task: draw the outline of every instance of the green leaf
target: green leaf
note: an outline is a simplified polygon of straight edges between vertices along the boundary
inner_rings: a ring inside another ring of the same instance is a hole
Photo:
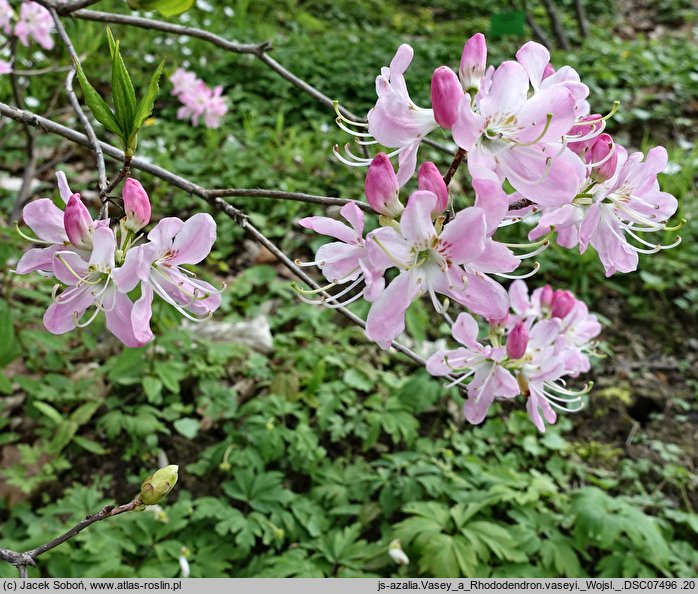
[[[57,410],[52,406],[44,402],[39,401],[35,401],[33,404],[36,409],[42,414],[53,422],[53,424],[58,425],[64,421],[63,417],[58,410]]]
[[[110,108],[104,100],[89,82],[84,73],[81,64],[76,59],[74,63],[79,82],[84,96],[85,102],[93,114],[96,120],[104,126],[108,130],[122,137],[120,126]]]
[[[47,446],[47,450],[53,454],[57,454],[70,443],[78,429],[78,425],[72,421],[63,421],[58,425],[51,441]]]
[[[89,402],[82,405],[71,414],[70,419],[78,425],[84,425],[89,421],[101,404],[101,402],[95,401]]]
[[[130,8],[137,9],[150,10],[155,9],[159,11],[163,16],[168,17],[176,16],[185,12],[194,6],[196,0],[129,0],[128,4]]]
[[[145,121],[149,117],[153,110],[155,99],[159,92],[159,82],[166,60],[162,60],[150,80],[146,93],[139,102],[136,110],[133,125],[133,129],[127,143],[129,148],[135,150],[137,143],[137,134]]]
[[[88,451],[97,455],[103,455],[107,453],[107,450],[98,443],[92,440],[77,435],[73,437],[73,442],[84,449]]]
[[[133,129],[135,113],[136,113],[136,100],[135,91],[132,82],[120,53],[120,46],[119,41],[116,41],[112,58],[112,92],[116,113],[116,117],[122,131],[122,139],[124,143],[124,149],[128,146],[127,141]]]
[[[160,403],[162,399],[161,396],[163,385],[161,380],[152,376],[145,376],[142,382],[143,388],[149,402],[156,404]]]
[[[198,433],[200,425],[196,419],[190,418],[183,418],[176,420],[173,424],[176,430],[182,435],[188,439],[194,439]]]
[[[0,300],[0,337],[3,337],[0,340],[0,368],[4,367],[19,355],[21,351],[16,339],[9,304],[3,300]]]

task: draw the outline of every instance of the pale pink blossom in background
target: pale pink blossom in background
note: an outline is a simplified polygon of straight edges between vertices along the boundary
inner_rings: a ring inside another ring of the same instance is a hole
[[[53,21],[48,10],[42,6],[34,2],[25,2],[21,5],[19,20],[15,26],[14,33],[23,45],[28,48],[30,37],[45,49],[48,50],[53,49],[54,43],[51,33],[53,26]]]
[[[219,85],[212,89],[210,88],[192,72],[179,68],[169,79],[173,85],[172,95],[176,96],[182,104],[177,113],[177,118],[183,120],[190,119],[196,127],[202,118],[207,128],[218,128],[223,117],[227,112],[227,106],[222,94],[223,88]]]
[[[12,66],[11,62],[3,60],[0,59],[0,75],[12,73]]]
[[[11,22],[14,12],[12,8],[7,0],[0,0],[0,29],[3,33],[8,34],[11,32]]]

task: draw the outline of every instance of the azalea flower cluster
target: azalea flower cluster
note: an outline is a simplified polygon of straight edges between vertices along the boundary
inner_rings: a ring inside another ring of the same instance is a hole
[[[222,94],[223,87],[219,85],[212,89],[210,88],[192,72],[179,67],[169,79],[173,86],[172,93],[183,105],[177,110],[177,118],[182,120],[191,119],[193,125],[197,126],[201,118],[207,128],[219,128],[222,117],[227,113],[227,106]]]
[[[39,4],[31,1],[23,1],[17,15],[7,0],[0,0],[0,31],[6,35],[14,35],[25,47],[29,47],[31,38],[46,50],[51,50],[55,44],[51,34],[54,23],[48,10]],[[12,64],[5,60],[0,59],[0,74],[9,74],[12,70]]]
[[[575,412],[582,408],[584,395],[591,389],[591,383],[581,390],[574,391],[566,386],[565,376],[574,377],[590,369],[589,354],[593,345],[591,341],[600,333],[601,327],[596,317],[588,312],[587,306],[568,291],[554,290],[548,285],[534,290],[531,296],[523,280],[515,280],[509,288],[511,310],[503,320],[490,321],[488,327],[488,346],[478,342],[479,329],[476,321],[469,313],[460,313],[452,327],[452,337],[463,346],[453,350],[437,352],[427,360],[427,370],[431,375],[455,377],[449,385],[457,385],[472,377],[467,387],[467,400],[464,407],[465,418],[474,425],[484,421],[491,404],[496,400],[511,399],[523,395],[530,418],[541,432],[545,431],[544,420],[554,424],[557,418],[556,411]]]
[[[404,75],[413,57],[412,47],[404,44],[376,79],[377,101],[363,124],[338,113],[338,127],[353,135],[363,150],[378,144],[394,150],[371,157],[358,156],[348,145],[333,150],[338,159],[350,166],[366,166],[365,193],[369,205],[378,215],[378,227],[364,234],[364,210],[351,201],[339,211],[346,223],[320,215],[299,220],[300,225],[336,240],[319,248],[314,261],[298,264],[318,267],[330,284],[314,291],[296,287],[301,299],[335,308],[362,298],[371,304],[366,322],[366,335],[385,349],[405,330],[405,313],[413,302],[427,294],[436,312],[451,320],[448,307],[453,303],[467,309],[453,323],[453,336],[464,348],[432,357],[427,370],[436,375],[448,375],[454,385],[469,380],[466,418],[474,423],[482,422],[492,401],[524,394],[535,425],[543,431],[543,418],[554,423],[554,408],[576,409],[582,395],[566,388],[563,378],[588,371],[587,344],[601,330],[596,320],[570,293],[538,288],[529,300],[525,286],[519,279],[508,290],[500,283],[532,276],[540,268],[537,263],[514,275],[521,265],[547,248],[554,235],[560,245],[584,252],[590,245],[597,251],[607,276],[637,269],[639,253],[652,253],[676,245],[648,241],[648,235],[678,228],[668,226],[668,219],[677,211],[677,199],[659,189],[657,176],[667,164],[667,151],[660,147],[631,155],[604,132],[608,117],[591,113],[587,98],[589,90],[572,67],[553,68],[548,51],[538,43],[527,42],[512,61],[488,67],[485,37],[479,33],[466,42],[457,73],[444,65],[434,71],[431,82],[431,109],[416,106],[409,96]],[[435,163],[425,161],[418,169],[417,154],[422,140],[435,129],[449,130],[457,147],[452,170],[464,159],[472,180],[474,202],[458,210],[445,180]],[[534,223],[525,243],[506,243],[496,237],[498,229],[524,221]],[[477,342],[477,324],[471,314],[481,316],[490,327],[490,346]],[[404,186],[411,186],[406,201],[399,196]]]
[[[54,286],[53,299],[43,318],[45,328],[55,334],[63,334],[77,327],[87,326],[103,312],[106,318],[106,328],[128,347],[141,347],[153,339],[150,325],[154,293],[177,309],[183,316],[196,321],[207,319],[221,305],[220,291],[195,276],[185,265],[197,264],[209,254],[216,237],[216,226],[212,217],[204,213],[196,214],[186,221],[173,217],[163,218],[145,237],[142,230],[150,222],[151,207],[148,195],[139,182],[130,178],[125,181],[122,194],[125,215],[113,229],[109,219],[94,219],[78,194],[72,192],[63,173],[57,174],[60,197],[66,205],[63,211],[49,199],[39,199],[28,204],[23,211],[23,220],[36,235],[34,239],[19,231],[24,238],[40,246],[27,251],[17,263],[16,272],[21,275],[36,271],[45,276],[54,277],[59,282]],[[138,286],[140,290],[134,303],[130,298]]]

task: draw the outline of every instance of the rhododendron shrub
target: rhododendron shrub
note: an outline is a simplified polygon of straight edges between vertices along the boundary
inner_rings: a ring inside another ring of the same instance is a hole
[[[553,237],[560,246],[584,252],[591,246],[597,253],[607,275],[637,270],[640,254],[649,254],[678,245],[680,238],[666,246],[651,238],[673,228],[667,223],[677,210],[677,199],[659,188],[657,176],[667,165],[667,152],[661,147],[632,155],[605,132],[606,121],[618,109],[615,103],[606,116],[593,113],[587,100],[589,90],[571,66],[553,67],[547,49],[531,41],[522,46],[513,59],[488,67],[486,38],[479,33],[466,42],[457,73],[446,65],[436,68],[430,82],[432,108],[416,106],[410,98],[404,75],[415,53],[410,45],[401,45],[390,63],[376,78],[377,101],[362,123],[338,112],[337,125],[354,136],[363,149],[378,144],[391,150],[361,157],[347,145],[333,150],[339,161],[354,167],[367,167],[364,196],[376,214],[378,227],[364,234],[364,212],[350,202],[340,212],[349,225],[327,217],[302,218],[300,225],[338,240],[320,247],[313,262],[330,283],[320,292],[297,289],[302,299],[335,308],[362,299],[370,303],[365,335],[385,349],[405,331],[405,314],[413,302],[424,297],[451,327],[451,336],[458,346],[432,354],[425,366],[429,373],[466,392],[465,419],[474,424],[482,423],[495,400],[521,401],[538,430],[556,421],[558,411],[573,412],[582,409],[592,384],[571,388],[567,380],[588,371],[601,324],[571,292],[544,284],[530,292],[523,278],[534,286],[539,264],[521,266],[547,248]],[[457,149],[451,169],[443,176],[434,163],[417,161],[419,144],[437,128],[450,133]],[[447,184],[463,159],[472,179],[472,192],[451,195]],[[527,227],[528,242],[510,244],[497,239],[499,229],[512,224]]]

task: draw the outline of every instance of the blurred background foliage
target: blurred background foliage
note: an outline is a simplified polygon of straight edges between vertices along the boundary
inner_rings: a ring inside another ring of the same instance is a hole
[[[159,338],[145,349],[123,350],[97,325],[58,337],[42,329],[41,316],[50,299],[50,283],[10,272],[24,248],[10,221],[25,160],[22,129],[12,121],[0,121],[0,545],[20,551],[41,544],[107,502],[127,502],[164,457],[180,466],[180,481],[160,512],[144,511],[97,524],[42,558],[34,576],[177,576],[182,546],[188,550],[192,576],[694,576],[698,561],[698,497],[696,435],[698,428],[698,223],[695,218],[698,151],[693,143],[698,113],[698,23],[691,0],[629,1],[586,0],[590,35],[579,36],[571,1],[555,3],[573,50],[554,50],[554,63],[575,66],[591,89],[592,108],[605,114],[617,98],[622,108],[609,124],[618,141],[638,151],[665,142],[671,162],[660,182],[680,199],[684,244],[673,250],[641,258],[639,273],[605,279],[597,257],[552,247],[541,256],[542,272],[530,282],[574,289],[605,322],[602,352],[590,375],[596,384],[586,410],[538,434],[520,406],[499,407],[480,428],[462,423],[460,396],[400,356],[379,351],[340,316],[296,301],[287,274],[268,254],[252,245],[233,221],[216,214],[220,235],[205,270],[209,281],[228,284],[215,323],[270,325],[274,348],[256,351],[235,342],[240,326],[220,326],[216,341],[183,326],[166,306],[155,315]],[[350,140],[333,123],[333,114],[249,56],[228,54],[200,41],[113,26],[130,70],[141,87],[163,55],[168,76],[180,65],[192,70],[209,85],[223,84],[230,109],[220,130],[196,128],[175,119],[177,104],[167,80],[140,141],[138,154],[207,187],[264,187],[362,199],[363,173],[335,162],[330,147]],[[414,45],[416,56],[406,78],[414,100],[428,105],[430,72],[439,64],[457,65],[464,40],[477,31],[488,32],[491,13],[512,10],[513,2],[324,0],[198,1],[195,8],[171,21],[201,27],[238,41],[273,41],[275,59],[360,114],[374,103],[374,77],[403,41]],[[39,170],[33,196],[55,196],[54,172],[64,168],[72,185],[96,208],[94,160],[86,151],[44,134],[38,136]],[[292,257],[307,258],[318,243],[294,223],[299,217],[325,212],[309,205],[245,198],[233,201]],[[65,19],[91,82],[109,94],[106,37],[100,24]],[[28,107],[77,128],[62,91],[64,71],[24,79]],[[156,216],[185,216],[205,208],[198,200],[139,173],[153,200]],[[408,330],[416,349],[424,350],[448,332],[418,304],[409,311]],[[69,61],[59,46],[48,55],[20,47],[19,61],[26,70]],[[490,63],[509,59],[530,34],[489,40]],[[388,543],[398,537],[412,562],[400,568],[387,556]],[[452,186],[457,204],[468,204],[467,173],[460,170]],[[543,4],[529,0],[528,10],[552,40]],[[421,155],[446,168],[448,156],[422,148]],[[95,8],[128,13],[125,3],[104,0]],[[0,78],[0,98],[12,103],[8,78]],[[0,576],[14,576],[13,567],[0,564]]]

